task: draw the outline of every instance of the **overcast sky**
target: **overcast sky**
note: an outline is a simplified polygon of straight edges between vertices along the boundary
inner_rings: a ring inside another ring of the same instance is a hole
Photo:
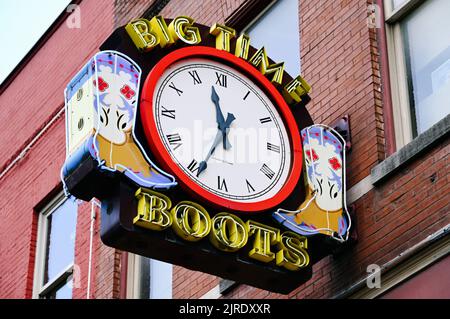
[[[70,0],[0,0],[0,41],[1,45],[0,54],[0,84],[22,59],[70,2]]]

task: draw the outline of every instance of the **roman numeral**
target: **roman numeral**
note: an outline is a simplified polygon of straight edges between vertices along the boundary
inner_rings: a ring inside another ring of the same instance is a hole
[[[169,110],[164,107],[163,105],[162,107],[162,116],[164,116],[168,117],[172,119],[175,119],[175,110]]]
[[[248,180],[246,178],[247,190],[248,188],[248,193],[251,193],[255,191],[255,190]]]
[[[182,96],[180,95],[184,92],[183,91],[179,89],[175,86],[173,82],[171,82],[169,86],[171,88],[175,90],[179,97],[180,96]]]
[[[271,179],[275,176],[275,172],[274,172],[265,164],[263,164],[263,165],[260,170],[260,171],[270,179]]]
[[[194,81],[194,85],[199,84],[203,83],[202,82],[196,70],[192,71],[188,71],[188,72],[193,79]]]
[[[217,79],[215,84],[218,84],[223,87],[227,87],[227,75],[223,74],[219,74],[217,71],[216,74]]]
[[[194,158],[189,165],[187,166],[189,167],[187,167],[189,171],[193,173],[197,171],[198,171],[199,167],[198,163]]]
[[[226,190],[224,191],[228,192],[228,190],[225,179],[221,179],[220,175],[219,177],[218,175],[218,189],[221,190]]]
[[[280,147],[276,145],[272,144],[268,142],[267,144],[267,148],[269,151],[273,151],[277,153],[280,153]]]
[[[250,91],[248,91],[244,97],[243,100],[247,100],[246,99],[250,93]]]
[[[173,134],[170,134],[166,135],[167,138],[169,142],[169,144],[174,146],[174,151],[182,145],[181,140],[181,138],[179,134],[177,133]]]
[[[270,117],[267,117],[259,119],[262,124],[267,123],[272,121]]]

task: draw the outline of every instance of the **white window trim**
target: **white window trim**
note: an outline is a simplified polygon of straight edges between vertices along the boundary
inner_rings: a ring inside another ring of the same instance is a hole
[[[386,20],[387,23],[392,24],[397,22],[408,14],[418,5],[426,1],[427,0],[406,0],[401,6],[394,10],[393,5],[391,0],[386,0],[384,1],[385,9],[384,7]]]
[[[394,11],[391,0],[384,1],[386,33],[388,53],[390,80],[392,89],[391,92],[393,109],[394,125],[395,134],[397,149],[401,148],[413,140],[413,129],[412,116],[410,104],[410,97],[407,74],[407,69],[403,41],[401,32],[400,21],[414,10],[417,6],[426,0],[408,0],[401,6]]]
[[[434,263],[447,256],[450,252],[450,236],[446,236],[430,247],[424,249],[420,252],[386,273],[381,275],[381,288],[373,288],[371,289],[366,286],[362,289],[349,297],[349,299],[372,299],[376,298],[415,275],[422,270],[430,266]]]
[[[37,235],[36,254],[33,283],[33,288],[32,299],[38,299],[45,295],[63,282],[67,281],[73,273],[74,264],[73,263],[61,272],[51,281],[44,285],[43,284],[43,279],[45,268],[46,242],[48,231],[48,217],[67,200],[63,192],[61,192],[39,212]]]
[[[141,274],[141,256],[132,253],[128,253],[127,262],[127,280],[126,299],[140,299],[140,294],[141,286],[140,282]]]

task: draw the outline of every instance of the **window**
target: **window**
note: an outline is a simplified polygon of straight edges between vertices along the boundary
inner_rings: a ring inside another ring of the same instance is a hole
[[[128,266],[127,289],[127,298],[134,299],[172,299],[172,265],[167,263],[133,254],[128,254]]]
[[[251,45],[256,48],[265,47],[269,57],[276,62],[284,61],[286,70],[290,75],[294,77],[300,74],[300,54],[299,31],[299,17],[298,12],[299,8],[299,4],[297,0],[279,0],[273,2],[242,31],[250,35],[251,41]]]
[[[414,249],[405,254],[405,252],[389,262],[390,267],[381,272],[380,281],[380,288],[370,288],[365,284],[363,284],[360,290],[347,297],[351,299],[371,299],[375,298],[392,299],[448,299],[450,296],[450,274],[448,271],[450,264],[450,236],[448,236],[448,230],[444,228],[429,236],[427,241],[422,241],[422,247],[416,245]],[[411,253],[411,257],[406,257]],[[362,281],[362,283],[366,283],[368,281]],[[411,251],[415,251],[414,255]],[[396,258],[399,262],[395,262]]]
[[[387,0],[385,4],[391,79],[396,139],[398,149],[409,142],[414,138],[428,129],[450,113],[450,21],[447,16],[450,11],[450,1],[444,0]]]
[[[34,281],[34,298],[55,299],[72,299],[72,290],[74,259],[75,236],[77,213],[77,202],[73,199],[67,199],[61,194],[46,207],[42,211],[39,215],[36,263]]]

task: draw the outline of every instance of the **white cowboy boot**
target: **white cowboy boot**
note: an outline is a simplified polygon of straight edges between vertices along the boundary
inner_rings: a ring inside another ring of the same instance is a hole
[[[74,78],[66,88],[67,140],[67,148],[68,158],[81,148],[88,150],[92,157],[97,160],[101,169],[121,172],[139,186],[154,188],[169,188],[176,185],[174,177],[161,170],[148,158],[134,133],[134,127],[137,110],[141,70],[137,64],[125,55],[114,51],[103,51],[96,54]]]
[[[343,242],[347,239],[350,226],[350,218],[345,205],[345,141],[336,131],[324,125],[313,125],[301,130],[303,145],[305,185],[307,193],[305,200],[296,211],[288,211],[280,209],[274,214],[274,218],[288,228],[302,235],[325,234]]]

